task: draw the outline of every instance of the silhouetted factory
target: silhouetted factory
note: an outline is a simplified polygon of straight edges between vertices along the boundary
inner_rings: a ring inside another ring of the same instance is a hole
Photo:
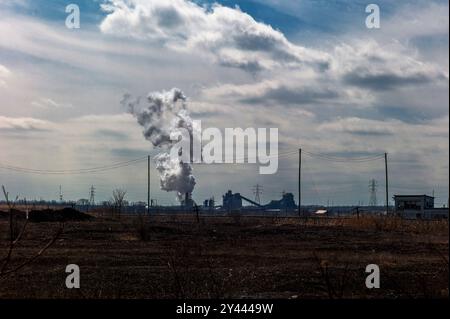
[[[223,197],[223,202],[222,209],[229,211],[234,210],[239,210],[243,208],[243,200],[249,203],[255,207],[261,209],[269,209],[273,210],[278,209],[282,210],[291,209],[296,209],[297,207],[294,200],[294,195],[291,193],[284,193],[281,200],[272,200],[268,205],[262,205],[243,196],[239,193],[233,193],[230,189]]]

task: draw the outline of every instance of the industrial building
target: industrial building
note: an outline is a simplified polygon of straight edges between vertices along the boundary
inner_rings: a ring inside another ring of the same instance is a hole
[[[242,209],[243,206],[242,201],[244,200],[257,207],[261,207],[261,205],[243,196],[239,193],[234,193],[233,194],[231,190],[227,190],[229,191],[224,195],[223,196],[223,203],[222,208],[228,211],[234,210],[238,210]]]
[[[271,209],[290,210],[295,210],[297,207],[294,200],[294,195],[291,193],[283,193],[282,198],[281,200],[273,200],[268,204],[264,207],[267,209]]]
[[[412,219],[448,219],[449,213],[449,208],[434,208],[434,197],[426,195],[394,195],[395,209],[395,214],[403,218]]]
[[[237,210],[242,208],[242,199],[240,193],[234,193],[234,195],[230,189],[224,196],[223,194],[223,206],[222,204],[223,209],[228,210]]]
[[[293,193],[283,193],[282,199],[278,200],[272,200],[268,205],[262,205],[256,202],[245,197],[239,193],[233,193],[230,189],[223,197],[223,203],[222,208],[227,211],[238,210],[243,209],[243,200],[251,204],[252,209],[267,210],[295,210],[297,207],[295,203]]]

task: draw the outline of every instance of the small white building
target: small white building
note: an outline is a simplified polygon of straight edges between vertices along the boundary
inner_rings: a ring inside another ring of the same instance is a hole
[[[434,208],[434,197],[425,195],[394,195],[395,207],[395,213],[400,216],[404,218],[411,219],[448,219],[449,213],[448,208]]]

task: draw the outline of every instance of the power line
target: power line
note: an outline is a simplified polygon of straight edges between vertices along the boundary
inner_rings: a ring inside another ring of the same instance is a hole
[[[303,150],[304,153],[309,156],[314,158],[318,158],[334,162],[366,162],[375,161],[383,158],[385,154],[376,154],[372,156],[358,157],[342,157],[334,156],[326,154],[322,154]]]
[[[121,168],[134,165],[143,162],[147,160],[147,156],[113,164],[88,168],[53,170],[49,170],[30,168],[11,165],[3,163],[0,163],[0,169],[3,169],[17,172],[42,175],[63,175],[82,174],[97,173]],[[340,157],[317,153],[303,150],[303,153],[308,156],[334,162],[359,162],[357,163],[374,161],[383,158],[383,154],[371,156],[353,158],[347,157]],[[275,155],[265,156],[269,159],[276,158],[288,158],[297,154],[298,150],[283,151]],[[243,158],[235,158],[233,163],[210,163],[213,164],[225,165],[248,164],[253,164],[251,163],[236,163],[236,161],[247,161],[249,160],[248,156]],[[209,164],[201,162],[203,163],[191,163],[194,165],[207,165]]]
[[[192,164],[197,166],[198,165],[239,165],[246,164],[251,165],[255,163],[248,163],[249,158],[248,157],[240,158],[233,158],[234,163],[207,163],[203,162],[197,163],[192,163]],[[264,157],[268,159],[279,158],[287,158],[293,155],[297,155],[297,151],[287,151],[289,152],[285,152],[279,153],[275,155],[266,156]],[[237,163],[237,161],[240,161],[245,163]]]
[[[147,157],[139,158],[132,160],[117,163],[109,165],[95,167],[83,169],[83,168],[79,169],[65,170],[47,170],[28,168],[15,166],[4,164],[0,164],[0,168],[13,171],[24,173],[36,174],[43,175],[60,175],[81,174],[102,172],[116,169],[133,165],[144,161]]]

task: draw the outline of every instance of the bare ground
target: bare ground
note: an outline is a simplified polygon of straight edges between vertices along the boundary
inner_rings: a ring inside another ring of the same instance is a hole
[[[0,298],[309,298],[448,298],[448,251],[449,245],[448,222],[405,221],[382,218],[322,219],[308,220],[277,218],[252,218],[236,216],[227,218],[201,217],[199,223],[194,216],[173,216],[133,217],[124,215],[120,218],[100,217],[90,221],[66,222],[63,234],[46,252],[32,263],[12,274],[0,277]],[[27,230],[15,249],[8,268],[12,268],[37,252],[60,226],[57,222],[28,223]],[[67,289],[65,285],[65,269],[67,264],[78,264],[81,272],[81,289]],[[381,289],[367,289],[365,285],[365,269],[368,264],[378,264],[381,271]],[[0,222],[0,260],[6,255],[8,247],[8,221],[4,217]]]

